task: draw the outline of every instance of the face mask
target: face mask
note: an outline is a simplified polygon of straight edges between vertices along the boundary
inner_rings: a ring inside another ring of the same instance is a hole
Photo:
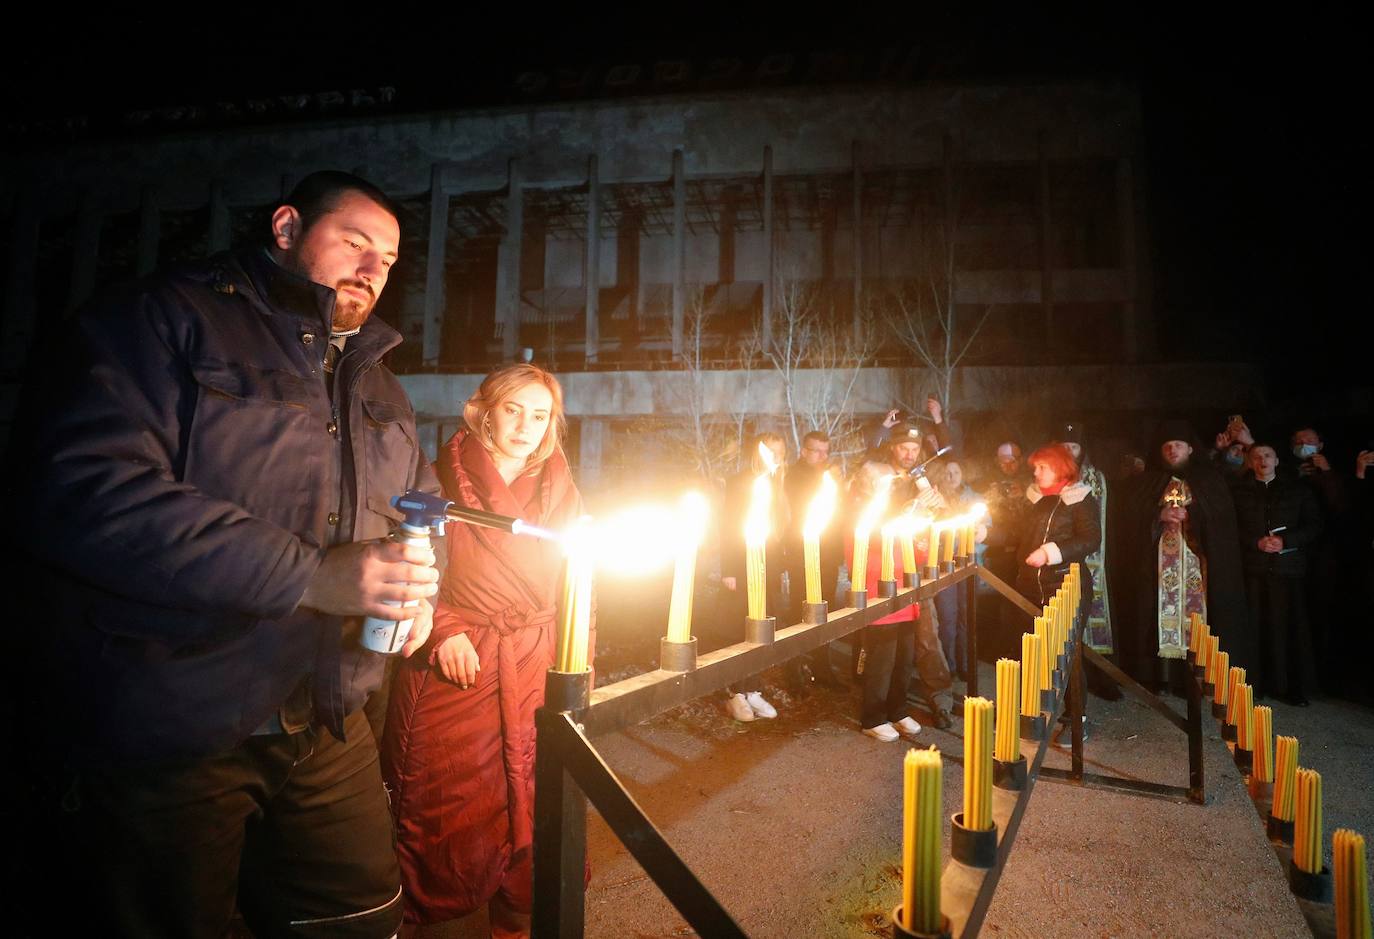
[[[1310,444],[1304,444],[1293,447],[1293,453],[1298,459],[1305,460],[1315,455],[1318,451],[1318,446]]]
[[[1240,466],[1245,464],[1245,456],[1242,454],[1233,454],[1229,453],[1225,455],[1225,462],[1230,465],[1235,466]]]

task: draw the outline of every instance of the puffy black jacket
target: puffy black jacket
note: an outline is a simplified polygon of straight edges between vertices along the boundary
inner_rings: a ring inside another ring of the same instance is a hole
[[[1300,480],[1278,476],[1266,486],[1248,472],[1232,485],[1243,568],[1248,573],[1270,573],[1292,577],[1302,576],[1306,571],[1308,555],[1321,534],[1323,526],[1319,506],[1310,488]],[[1280,526],[1286,530],[1276,533],[1283,539],[1284,547],[1282,553],[1267,553],[1258,548],[1258,540]]]
[[[1100,514],[1098,505],[1089,487],[1081,483],[1067,485],[1057,496],[1043,496],[1033,483],[1026,492],[1031,506],[1022,514],[1016,557],[1020,565],[1017,577],[1017,589],[1032,602],[1042,606],[1050,600],[1068,572],[1071,563],[1082,562],[1099,547],[1101,540]],[[1023,563],[1025,558],[1043,545],[1051,561],[1039,569]],[[1091,595],[1092,583],[1086,564],[1080,567],[1085,596]]]
[[[412,408],[400,384],[379,360],[401,337],[374,316],[348,341],[331,377],[323,369],[335,292],[285,271],[257,248],[142,284],[73,321],[71,347],[54,368],[41,400],[28,482],[19,488],[42,586],[36,591],[57,609],[39,644],[57,717],[77,759],[110,761],[199,756],[231,748],[263,724],[309,675],[317,719],[341,736],[343,719],[380,685],[383,659],[357,645],[358,622],[295,607],[329,545],[385,537],[395,516],[388,498],[417,485],[438,492],[418,442]]]

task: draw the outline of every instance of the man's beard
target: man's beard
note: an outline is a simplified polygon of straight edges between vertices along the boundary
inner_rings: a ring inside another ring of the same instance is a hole
[[[332,330],[337,333],[347,333],[359,329],[368,318],[375,306],[376,296],[370,286],[361,281],[347,280],[338,282],[335,288],[336,294],[332,320]],[[363,290],[368,293],[370,300],[366,303],[340,292],[345,286]]]

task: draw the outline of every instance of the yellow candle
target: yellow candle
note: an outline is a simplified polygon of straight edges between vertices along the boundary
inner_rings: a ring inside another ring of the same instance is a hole
[[[1209,626],[1204,622],[1201,626],[1196,638],[1196,650],[1195,664],[1204,669],[1205,676],[1208,663],[1208,655],[1211,647]]]
[[[760,474],[754,481],[745,527],[748,617],[759,621],[766,618],[766,545],[770,527],[769,513],[772,494],[770,480],[768,474]]]
[[[1239,702],[1238,690],[1240,685],[1245,683],[1246,669],[1234,665],[1229,670],[1227,694],[1223,703],[1226,704],[1226,723],[1235,726],[1237,722],[1237,709]]]
[[[1038,679],[1040,691],[1052,688],[1053,682],[1052,677],[1056,662],[1056,654],[1053,650],[1049,624],[1047,618],[1041,617],[1036,622],[1037,660],[1041,666]]]
[[[1019,720],[1021,693],[1021,664],[1014,660],[1002,658],[998,660],[996,667],[997,686],[996,713],[996,759],[1003,762],[1013,762],[1019,758]]]
[[[708,511],[707,499],[699,493],[689,492],[681,498],[678,508],[678,523],[680,539],[675,561],[667,631],[667,640],[674,642],[689,642],[691,637],[694,580],[698,548],[703,534]]]
[[[577,673],[587,670],[593,570],[594,566],[589,519],[584,517],[573,526],[565,537],[566,562],[562,595],[563,600],[556,656],[558,671]]]
[[[869,547],[872,531],[885,509],[892,477],[888,476],[879,480],[872,498],[862,511],[857,521],[854,536],[853,561],[850,574],[851,582],[855,590],[866,590]]]
[[[956,535],[956,530],[957,520],[950,520],[944,524],[944,536],[941,543],[941,553],[940,558],[942,563],[948,563],[953,561],[954,553],[954,542]]]
[[[1235,709],[1235,722],[1237,738],[1236,745],[1238,750],[1253,751],[1253,687],[1247,683],[1241,683],[1236,690],[1237,694],[1233,705]]]
[[[1216,677],[1214,684],[1214,691],[1213,702],[1218,705],[1226,705],[1228,701],[1229,681],[1229,652],[1222,651],[1217,654]]]
[[[1207,658],[1208,670],[1206,673],[1208,683],[1215,683],[1213,677],[1220,651],[1220,641],[1218,636],[1209,633],[1208,640],[1208,649]]]
[[[881,532],[880,581],[895,581],[895,569],[894,546],[897,524],[894,520],[882,525]]]
[[[920,528],[920,523],[914,515],[908,514],[903,516],[903,523],[900,535],[901,548],[902,552],[903,569],[906,574],[916,573],[915,545],[916,536]]]
[[[929,529],[929,542],[927,554],[927,566],[936,566],[939,560],[940,539],[942,530],[942,525],[938,522],[932,522]]]
[[[1271,815],[1281,821],[1294,821],[1295,797],[1294,792],[1298,753],[1298,741],[1296,737],[1279,736],[1275,737],[1275,776],[1273,789]]]
[[[992,828],[991,806],[993,729],[993,703],[981,697],[965,698],[964,715],[965,722],[963,823],[966,828],[977,831],[986,831]]]
[[[938,933],[942,924],[940,904],[940,884],[942,872],[942,763],[939,751],[933,747],[927,751],[909,750],[904,762],[903,891],[902,915],[906,929],[923,933]]]
[[[1374,932],[1371,926],[1371,910],[1369,901],[1366,852],[1363,836],[1351,830],[1339,828],[1333,835],[1333,875],[1335,891],[1334,912],[1338,939],[1370,939]]]
[[[1299,767],[1296,771],[1296,808],[1293,850],[1293,861],[1302,870],[1313,875],[1321,873],[1323,865],[1322,782],[1320,772]]]
[[[1261,705],[1253,708],[1253,732],[1251,741],[1253,749],[1253,763],[1252,776],[1257,782],[1270,783],[1274,782],[1274,764],[1272,722],[1272,709],[1268,706]]]
[[[1022,649],[1021,672],[1022,679],[1021,692],[1021,714],[1028,717],[1033,717],[1039,714],[1039,679],[1041,667],[1038,656],[1039,646],[1037,634],[1025,633],[1022,638]]]
[[[837,485],[829,470],[823,474],[818,492],[809,505],[803,528],[803,550],[804,558],[806,602],[813,604],[822,602],[823,596],[820,568],[820,539],[834,514],[837,496]]]

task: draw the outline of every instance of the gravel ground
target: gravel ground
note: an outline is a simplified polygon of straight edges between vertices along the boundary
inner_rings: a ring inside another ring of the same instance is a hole
[[[832,937],[882,935],[900,892],[901,761],[908,744],[881,744],[858,733],[853,690],[816,690],[797,700],[773,682],[767,696],[780,707],[778,720],[738,724],[725,717],[718,700],[701,699],[596,743],[602,755],[688,863],[752,937]],[[983,929],[985,936],[1306,936],[1311,934],[1213,720],[1206,718],[1207,806],[1081,788],[1045,780],[1038,783]],[[1336,701],[1317,701],[1307,710],[1275,705],[1275,731],[1299,736],[1300,763],[1323,772],[1328,849],[1330,832],[1345,825],[1374,837],[1374,792],[1367,782],[1374,767],[1374,723],[1369,710]],[[593,811],[588,828],[592,877],[587,896],[587,935],[601,937],[685,936],[694,934]],[[1107,702],[1093,698],[1092,731],[1085,754],[1091,771],[1179,784],[1187,783],[1185,738],[1159,716],[1132,701]],[[486,934],[482,915],[420,931],[426,939]],[[950,732],[925,730],[917,743],[962,756],[959,722]],[[960,809],[962,769],[950,759],[944,777],[946,816]],[[1067,765],[1067,756],[1051,753],[1046,765]],[[993,687],[992,669],[984,666],[983,688]]]

